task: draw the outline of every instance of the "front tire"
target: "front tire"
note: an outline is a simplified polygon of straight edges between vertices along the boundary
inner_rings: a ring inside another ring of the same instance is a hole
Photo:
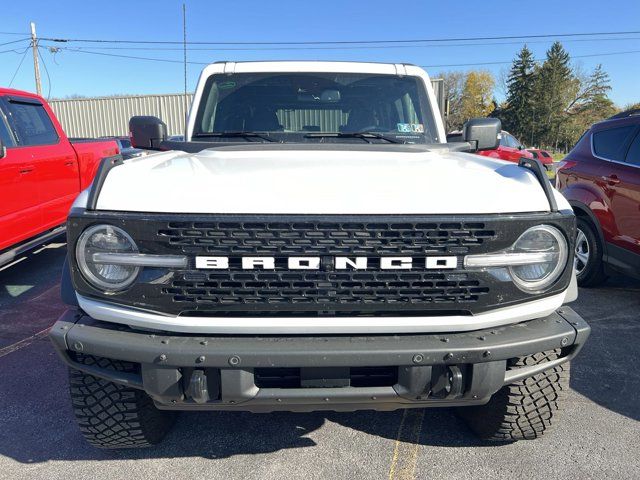
[[[483,440],[498,442],[510,442],[536,439],[547,433],[556,422],[559,410],[569,388],[569,364],[565,363],[518,382],[506,386],[495,393],[486,405],[460,408],[458,412],[470,428]],[[551,351],[518,358],[510,362],[512,367],[523,367],[550,361],[558,357],[559,351]]]
[[[607,278],[604,272],[603,255],[603,247],[596,230],[593,224],[588,220],[579,216],[577,219],[577,230],[574,262],[578,285],[581,287],[594,287],[602,284]]]
[[[146,447],[159,443],[172,426],[175,419],[175,412],[157,410],[149,396],[143,391],[107,381],[70,368],[69,373],[69,385],[73,409],[81,432],[85,439],[95,447],[109,449]],[[133,364],[102,358],[96,358],[89,356],[78,356],[80,362],[120,371],[131,371],[135,368]]]

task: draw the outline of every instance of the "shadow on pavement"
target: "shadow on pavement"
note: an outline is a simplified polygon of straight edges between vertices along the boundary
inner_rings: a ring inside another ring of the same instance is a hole
[[[640,416],[640,281],[622,277],[615,277],[609,279],[602,287],[590,289],[580,289],[578,301],[571,305],[590,325],[592,329],[591,335],[580,354],[572,364],[571,373],[571,388],[592,401],[610,410],[638,421]]]
[[[40,293],[58,284],[60,277],[63,263],[66,253],[66,245],[63,238],[58,242],[46,244],[34,250],[19,256],[12,262],[0,268],[0,307],[3,308],[9,305],[27,300],[36,296]]]
[[[64,310],[60,297],[59,282],[63,263],[66,253],[66,243],[50,243],[33,251],[18,257],[15,262],[0,268],[0,349],[37,333],[51,326]],[[3,385],[0,381],[0,391]]]

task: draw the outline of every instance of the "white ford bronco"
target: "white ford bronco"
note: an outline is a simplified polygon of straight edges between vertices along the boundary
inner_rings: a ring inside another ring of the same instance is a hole
[[[133,117],[129,124],[134,145],[157,153],[124,161],[118,157],[105,158],[91,187],[77,198],[68,218],[68,256],[62,282],[63,298],[70,308],[51,329],[50,338],[69,368],[72,403],[82,432],[92,445],[110,448],[137,447],[158,443],[182,410],[302,411],[454,407],[480,437],[500,441],[539,438],[553,423],[568,385],[569,363],[588,338],[590,327],[566,304],[577,297],[573,260],[575,219],[568,202],[551,187],[538,161],[522,159],[518,165],[472,154],[497,147],[501,123],[496,119],[472,119],[465,124],[461,141],[448,144],[429,78],[421,68],[404,64],[321,62],[226,62],[209,65],[202,73],[189,116],[185,142],[168,142],[165,123],[154,117]]]

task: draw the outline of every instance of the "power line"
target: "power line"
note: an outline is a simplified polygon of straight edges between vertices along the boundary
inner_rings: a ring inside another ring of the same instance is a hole
[[[161,62],[170,63],[178,63],[182,64],[185,63],[181,60],[175,60],[146,57],[126,55],[114,54],[84,50],[79,50],[74,48],[66,47],[58,47],[62,50],[71,52],[104,56],[131,59],[140,60]],[[186,64],[203,65],[207,65],[210,63],[202,62],[196,62],[190,61]]]
[[[62,50],[77,53],[129,59],[171,63],[184,63],[183,61],[148,57],[115,54],[86,50],[82,50],[70,47],[58,47]],[[511,59],[507,61],[494,61],[484,62],[464,63],[448,64],[426,65],[420,65],[424,68],[449,67],[478,66],[508,64],[512,63]],[[629,51],[607,52],[572,56],[571,58],[584,58],[606,56],[630,54],[640,53],[640,50],[631,50]],[[207,65],[211,62],[197,62],[189,61],[188,64],[199,65]],[[533,59],[536,61],[544,61],[544,59]]]
[[[0,43],[0,46],[3,46],[17,43],[22,42],[23,42],[30,39],[29,37],[25,37],[25,38],[8,42],[2,43]]]
[[[1,51],[0,50],[0,54],[7,53],[11,53],[20,54],[20,55],[24,53],[24,49],[23,51],[20,51],[16,49],[10,49]],[[27,49],[29,48],[28,46]]]
[[[426,45],[382,45],[360,46],[340,46],[318,47],[313,46],[297,47],[259,47],[255,48],[239,47],[209,47],[203,48],[195,47],[189,48],[189,51],[259,51],[304,50],[358,50],[383,49],[435,48],[502,45],[521,45],[522,41],[512,42],[461,43]],[[182,51],[184,47],[163,47],[117,46],[107,47],[93,46],[89,47],[77,46],[76,49],[84,49],[89,48],[93,50],[156,51]],[[626,38],[603,38],[566,40],[565,43],[574,42],[626,41],[633,40],[640,40],[640,37],[628,37]],[[548,43],[552,40],[533,40],[527,44]]]
[[[588,36],[623,35],[640,34],[640,31],[619,31],[615,32],[588,32],[549,34],[527,35],[492,36],[478,37],[459,37],[441,38],[396,40],[392,39],[378,40],[320,41],[274,42],[222,42],[200,41],[188,42],[189,45],[330,45],[387,44],[430,43],[461,41],[513,40],[522,39],[583,37]],[[177,41],[139,40],[105,39],[54,38],[48,37],[42,37],[41,39],[53,42],[64,43],[72,42],[89,43],[144,44],[157,44],[180,45],[184,42]]]
[[[509,61],[482,62],[472,63],[449,64],[429,65],[420,65],[420,67],[425,68],[448,67],[476,66],[492,65],[507,64],[511,64],[513,60]],[[609,52],[602,53],[578,55],[571,56],[572,59],[579,58],[586,58],[606,56],[620,55],[627,54],[633,54],[640,53],[640,50],[633,50],[629,51]],[[538,62],[542,62],[546,59],[534,59],[534,61]]]
[[[29,48],[26,48],[24,51],[23,55],[16,70],[9,83],[9,87],[11,87],[23,63],[26,56],[26,54],[29,50]]]

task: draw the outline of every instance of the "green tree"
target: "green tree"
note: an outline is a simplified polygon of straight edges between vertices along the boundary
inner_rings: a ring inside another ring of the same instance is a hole
[[[570,58],[568,54],[559,42],[555,42],[546,53],[546,59],[542,65],[535,73],[536,77],[534,85],[534,101],[532,107],[535,111],[535,131],[534,136],[539,144],[552,147],[556,151],[565,134],[564,129],[565,112],[567,107],[575,97],[580,87],[580,83],[574,74],[570,65]]]
[[[525,44],[518,54],[511,67],[507,80],[507,95],[506,104],[502,112],[503,127],[522,139],[533,140],[534,83],[535,82],[534,67],[535,65],[532,53]]]
[[[560,140],[563,148],[566,150],[572,147],[582,133],[592,124],[609,117],[616,113],[617,109],[607,94],[611,89],[609,76],[599,63],[589,76],[576,75],[580,82],[580,87],[577,94],[564,111],[565,115],[564,137]]]

